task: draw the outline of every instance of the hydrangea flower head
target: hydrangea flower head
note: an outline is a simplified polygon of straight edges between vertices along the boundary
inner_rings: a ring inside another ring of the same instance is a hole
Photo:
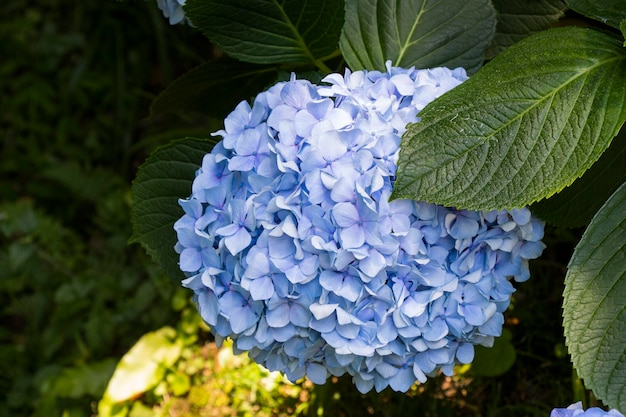
[[[162,12],[164,17],[168,19],[170,24],[173,25],[177,24],[185,20],[185,13],[183,7],[185,4],[186,0],[157,0],[157,4],[159,8]]]
[[[582,406],[582,402],[578,402],[569,406],[566,408],[557,408],[552,410],[550,417],[624,417],[621,413],[616,410],[605,411],[601,408],[595,407],[590,408],[584,411]]]
[[[460,210],[412,200],[389,200],[395,178],[400,142],[407,123],[418,120],[418,113],[427,103],[467,79],[464,69],[439,68],[423,70],[397,68],[387,64],[387,71],[358,71],[327,75],[322,86],[294,78],[278,83],[256,97],[252,105],[242,101],[226,119],[220,141],[205,158],[194,180],[190,198],[179,202],[186,213],[175,224],[181,268],[188,276],[182,284],[194,291],[201,316],[209,324],[218,342],[231,337],[236,352],[244,352],[268,369],[283,371],[291,381],[306,376],[321,385],[331,375],[350,374],[360,392],[390,388],[401,392],[441,370],[449,376],[455,364],[472,362],[475,344],[490,346],[502,330],[503,316],[514,290],[511,282],[529,279],[528,261],[542,253],[543,224],[524,209],[483,212]]]

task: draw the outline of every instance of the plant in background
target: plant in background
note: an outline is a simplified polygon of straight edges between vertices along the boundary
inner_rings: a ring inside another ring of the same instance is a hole
[[[173,278],[182,279],[178,255],[172,249],[178,238],[181,268],[192,275],[184,282],[197,292],[203,316],[220,336],[233,336],[239,349],[251,350],[260,360],[292,373],[301,365],[320,382],[334,369],[363,376],[360,371],[377,369],[367,358],[378,361],[387,346],[378,337],[365,337],[371,323],[357,315],[360,297],[372,297],[383,304],[404,299],[393,294],[393,279],[401,276],[400,270],[379,281],[377,274],[392,264],[393,246],[402,247],[395,223],[387,236],[398,241],[388,247],[378,215],[408,199],[456,209],[443,209],[458,223],[462,235],[476,214],[527,206],[541,218],[560,227],[588,225],[570,263],[565,282],[564,329],[573,364],[589,388],[611,407],[626,409],[625,334],[620,327],[625,303],[625,235],[621,233],[626,208],[624,137],[617,135],[626,120],[626,8],[623,1],[567,1],[567,7],[589,18],[584,22],[596,28],[549,28],[567,8],[561,1],[338,1],[287,2],[187,0],[184,15],[227,55],[238,60],[208,61],[175,82],[153,103],[153,112],[195,110],[222,117],[241,100],[274,83],[285,69],[317,81],[346,64],[352,71],[385,74],[387,59],[395,68],[465,67],[471,78],[420,109],[419,120],[399,119],[401,138],[397,171],[368,171],[383,164],[375,141],[362,145],[350,133],[359,122],[360,103],[341,109],[341,101],[351,102],[351,90],[334,75],[326,79],[333,87],[317,88],[294,80],[263,92],[261,101],[246,109],[242,104],[227,120],[223,141],[185,139],[159,149],[142,165],[133,188],[135,236]],[[366,391],[377,383],[405,388],[407,379],[392,382],[405,364],[380,367],[378,382],[356,381]],[[332,145],[315,138],[314,125],[332,124]],[[344,189],[342,157],[350,156],[346,179],[357,175],[369,178],[364,188],[359,179]],[[289,299],[290,322],[280,322],[271,312]],[[272,344],[286,335],[310,341],[294,347]],[[489,224],[503,232],[497,216],[486,214],[475,225]],[[398,213],[410,219],[409,224],[422,220],[416,208]],[[329,357],[315,344],[319,339],[335,349]],[[523,228],[525,212],[507,211]],[[445,274],[453,272],[453,257],[442,264]],[[314,231],[307,243],[300,221]],[[312,327],[321,337],[299,334],[302,329]],[[371,147],[371,160],[356,154]],[[449,357],[431,362],[436,366],[451,363]],[[378,113],[363,113],[370,125]],[[368,91],[368,100],[379,97],[379,90]],[[392,190],[391,196],[378,199],[373,195]],[[293,115],[295,124],[278,124]],[[231,182],[232,188],[207,189]],[[419,308],[409,314],[410,320],[420,316]],[[178,207],[178,198],[194,197]],[[304,363],[290,362],[305,353]],[[389,287],[393,296],[376,292]]]
[[[130,234],[130,183],[136,167],[159,137],[149,135],[151,124],[143,121],[140,142],[138,120],[145,117],[151,97],[168,82],[167,72],[197,64],[182,41],[199,35],[183,36],[166,23],[153,3],[136,2],[132,5],[111,1],[74,3],[68,0],[33,2],[9,0],[0,4],[0,57],[0,165],[0,416],[92,416],[92,403],[101,396],[118,360],[143,333],[173,322],[178,318],[167,306],[175,288],[141,248],[126,245]]]
[[[180,319],[176,327],[166,326],[143,335],[121,359],[98,405],[98,416],[105,417],[139,416],[143,415],[158,416],[176,415],[181,416],[217,415],[264,416],[277,415],[286,416],[293,415],[297,398],[301,394],[302,388],[290,384],[277,372],[271,373],[243,356],[234,356],[231,349],[217,350],[214,345],[200,343],[208,335],[208,329],[201,319],[186,292],[181,289],[173,298],[173,310],[180,312]]]

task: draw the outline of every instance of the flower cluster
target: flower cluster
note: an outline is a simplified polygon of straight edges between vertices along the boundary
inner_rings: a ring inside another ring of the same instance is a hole
[[[583,412],[582,402],[578,402],[569,406],[566,408],[558,408],[551,411],[550,417],[625,417],[616,410],[605,411],[601,408],[595,407],[590,408]]]
[[[159,8],[162,12],[165,18],[169,19],[169,22],[172,26],[181,22],[186,21],[185,14],[183,7],[185,4],[186,0],[157,0],[157,4]]]
[[[201,316],[209,324],[218,341],[231,337],[236,351],[244,352],[271,370],[281,370],[293,381],[306,375],[315,383],[323,384],[329,375],[350,374],[360,392],[388,387],[404,392],[416,381],[421,381],[440,370],[450,376],[455,364],[472,362],[475,344],[490,346],[501,333],[503,316],[514,290],[510,280],[523,281],[529,278],[528,261],[542,253],[543,224],[525,208],[486,212],[460,210],[403,199],[389,201],[395,177],[401,135],[427,103],[467,79],[464,69],[439,68],[423,70],[397,68],[387,64],[387,71],[359,71],[328,75],[320,86],[293,77],[258,95],[251,106],[243,101],[225,120],[225,129],[215,133],[223,138],[204,159],[192,185],[192,197],[179,201],[186,214],[175,223],[180,268],[189,276],[182,284],[194,291]]]

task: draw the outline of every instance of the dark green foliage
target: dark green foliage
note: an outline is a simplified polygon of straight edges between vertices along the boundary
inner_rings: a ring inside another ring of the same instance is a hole
[[[385,62],[390,59],[393,65],[403,67],[427,68],[441,66],[453,68],[462,66],[471,74],[482,66],[485,51],[491,42],[496,24],[496,14],[492,3],[487,0],[454,1],[370,0],[366,1],[349,1],[346,5],[346,20],[340,41],[341,50],[350,69],[372,69],[385,70]]]
[[[626,409],[626,388],[623,382],[623,376],[626,371],[626,353],[622,342],[626,328],[626,264],[624,260],[626,256],[626,184],[622,184],[597,213],[586,230],[568,266],[568,271],[565,282],[564,301],[564,324],[566,337],[574,365],[587,385],[593,388],[596,395],[620,410]]]
[[[152,2],[74,2],[67,0],[45,0],[36,5],[16,0],[0,4],[0,38],[0,140],[0,415],[60,417],[62,410],[71,410],[71,416],[91,416],[91,403],[100,397],[120,356],[145,332],[176,320],[169,301],[175,288],[138,245],[128,246],[130,235],[130,183],[138,166],[155,145],[169,141],[178,132],[159,133],[163,126],[191,132],[189,121],[180,119],[146,119],[150,102],[173,78],[200,61],[196,51],[184,45],[203,38],[188,28],[171,29]]]
[[[596,0],[566,0],[569,7],[577,12],[611,26],[617,28],[619,27],[621,21],[626,18],[626,2],[623,0],[604,0],[600,1]]]
[[[494,6],[498,12],[497,17],[498,21],[494,38],[490,47],[487,53],[487,58],[492,58],[506,48],[526,37],[538,32],[549,29],[553,23],[563,16],[566,6],[564,0],[493,0]]]
[[[343,24],[343,0],[305,0],[297,1],[285,0],[281,1],[271,0],[189,0],[184,7],[191,21],[228,55],[241,61],[260,64],[286,63],[319,66],[337,50],[340,32]]]
[[[532,205],[531,211],[547,222],[565,227],[579,227],[587,225],[602,205],[620,185],[626,181],[626,129],[622,128],[620,132],[595,164],[578,180],[571,185],[555,195]]]
[[[222,59],[215,61],[208,61],[193,69],[169,85],[154,101],[150,107],[153,114],[172,112],[198,112],[224,118],[242,100],[255,96],[261,88],[270,84],[276,77],[276,67],[254,65],[227,59]]]
[[[210,151],[213,145],[213,140],[186,138],[157,149],[140,168],[133,184],[132,194],[133,204],[132,217],[135,228],[131,242],[140,242],[147,251],[169,276],[179,281],[185,277],[178,266],[178,256],[173,249],[177,241],[176,233],[173,228],[174,224],[184,213],[178,205],[178,200],[191,194],[191,182],[189,181],[202,163],[203,156]]]

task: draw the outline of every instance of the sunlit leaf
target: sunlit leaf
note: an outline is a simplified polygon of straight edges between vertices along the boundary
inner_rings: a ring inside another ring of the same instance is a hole
[[[566,0],[570,8],[581,14],[599,21],[619,29],[620,22],[626,18],[626,0]]]
[[[600,158],[585,174],[571,185],[552,197],[534,204],[530,207],[532,212],[546,222],[563,227],[576,227],[588,225],[595,214],[606,201],[626,179],[626,128],[622,128],[620,132]]]
[[[492,43],[487,52],[487,56],[492,58],[506,48],[528,36],[550,28],[553,23],[563,16],[566,6],[564,0],[493,0],[494,6],[498,12],[497,16],[498,22],[496,28],[496,32]]]
[[[565,283],[563,315],[566,340],[574,365],[587,388],[592,389],[595,395],[611,407],[626,411],[626,183],[612,196],[593,219],[576,248],[569,265]]]
[[[113,403],[126,401],[144,393],[158,384],[163,378],[165,370],[177,361],[182,351],[182,344],[174,340],[176,333],[171,327],[165,327],[156,331],[145,334],[137,342],[122,358],[118,364],[108,385],[104,395],[108,399]]]
[[[153,102],[151,106],[151,113],[156,114],[170,112],[191,111],[222,118],[232,111],[239,102],[255,95],[261,91],[277,77],[276,67],[267,67],[244,63],[232,60],[208,61],[207,62],[191,70],[170,84]]]
[[[191,187],[196,171],[200,166],[204,155],[212,149],[212,143],[206,140],[187,138],[157,149],[140,168],[133,183],[132,192],[132,220],[134,232],[130,242],[139,242],[172,279],[179,280],[185,278],[178,266],[178,255],[174,250],[174,246],[177,240],[173,225],[184,213],[178,204],[178,199],[188,197],[191,193]]]
[[[486,210],[524,206],[554,194],[570,184],[590,167],[608,146],[626,118],[626,52],[618,39],[595,30],[570,27],[545,31],[525,39],[507,49],[467,81],[434,101],[420,113],[421,122],[409,125],[401,146],[398,174],[393,197],[422,200],[460,208]]]
[[[346,21],[340,38],[340,48],[349,67],[354,70],[363,69],[373,69],[384,70],[386,61],[390,59],[395,66],[425,68],[443,66],[452,68],[463,67],[471,73],[477,70],[483,63],[485,50],[491,42],[495,30],[496,14],[491,2],[487,0],[467,0],[463,1],[451,0],[438,1],[430,0],[364,0],[360,1],[347,1],[346,6]]]
[[[230,56],[248,62],[262,64],[287,63],[295,63],[319,65],[321,61],[336,52],[344,15],[344,0],[187,0],[185,8],[187,15],[204,34]]]

